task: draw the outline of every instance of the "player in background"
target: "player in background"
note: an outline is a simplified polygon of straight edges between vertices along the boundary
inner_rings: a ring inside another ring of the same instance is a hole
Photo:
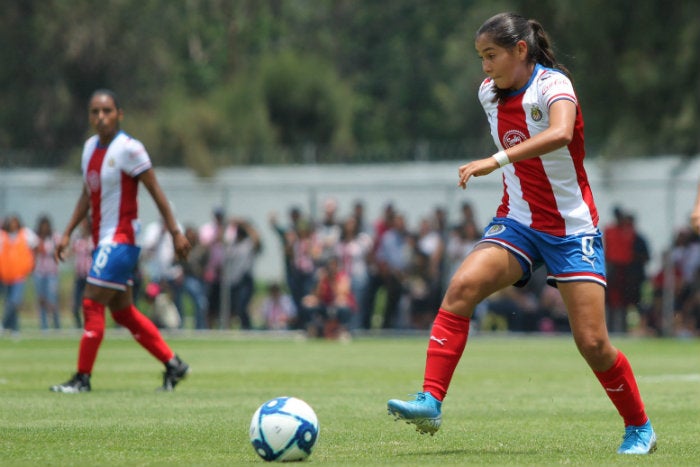
[[[91,218],[93,240],[96,247],[82,303],[84,319],[84,331],[79,348],[77,371],[68,382],[50,387],[51,391],[67,393],[91,391],[90,377],[105,330],[105,307],[109,307],[114,321],[128,329],[138,343],[165,365],[162,390],[170,391],[189,373],[189,366],[172,351],[154,324],[134,306],[132,296],[133,274],[137,265],[140,249],[135,243],[138,230],[138,207],[137,198],[138,184],[142,183],[151,195],[173,240],[177,257],[185,258],[190,248],[189,242],[179,229],[169,203],[156,178],[149,156],[142,144],[119,129],[124,114],[114,92],[103,89],[94,92],[89,102],[89,120],[96,133],[86,141],[82,154],[83,188],[67,226],[55,250],[55,259],[62,261],[70,245],[71,233],[89,213]]]
[[[601,234],[597,228],[598,216],[584,168],[583,120],[568,72],[555,59],[548,37],[539,22],[510,13],[503,13],[490,18],[476,32],[475,45],[487,77],[480,86],[479,97],[486,114],[498,152],[493,156],[473,161],[459,167],[459,186],[465,189],[471,177],[485,176],[501,167],[504,188],[502,202],[481,240],[453,275],[433,324],[428,345],[423,390],[411,401],[392,400],[388,402],[389,414],[416,425],[418,432],[434,434],[441,424],[441,406],[454,372],[467,342],[471,316],[477,304],[493,293],[511,285],[521,286],[529,280],[534,269],[545,265],[549,284],[557,287],[566,305],[575,344],[624,420],[625,436],[617,452],[623,454],[648,454],[656,448],[656,436],[646,413],[630,364],[624,354],[610,343],[605,320],[605,265]]]

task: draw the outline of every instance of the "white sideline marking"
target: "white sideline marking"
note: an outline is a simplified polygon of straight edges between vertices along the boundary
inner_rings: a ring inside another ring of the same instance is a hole
[[[658,383],[663,382],[700,382],[700,374],[667,374],[663,375],[645,376],[640,376],[637,378],[639,381],[646,382]]]

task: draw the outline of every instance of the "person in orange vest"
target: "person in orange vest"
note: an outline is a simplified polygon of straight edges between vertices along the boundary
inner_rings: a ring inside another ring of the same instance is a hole
[[[5,305],[2,321],[2,329],[15,333],[19,332],[19,319],[18,312],[23,300],[26,281],[34,269],[34,249],[39,243],[38,238],[32,230],[23,226],[19,216],[13,214],[6,219],[0,233],[0,282],[3,286],[2,290],[6,292]]]

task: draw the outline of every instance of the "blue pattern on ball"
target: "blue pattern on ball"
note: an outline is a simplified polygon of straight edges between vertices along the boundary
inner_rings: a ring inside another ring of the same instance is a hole
[[[262,406],[260,410],[257,422],[260,427],[262,424],[262,420],[266,415],[281,414],[289,416],[299,421],[299,426],[294,434],[286,446],[278,452],[274,452],[267,442],[263,431],[260,431],[260,439],[253,440],[252,444],[257,453],[266,461],[274,461],[285,453],[291,446],[295,445],[309,456],[318,436],[318,431],[312,423],[305,419],[295,414],[283,410],[286,403],[291,397],[279,397],[269,401]]]

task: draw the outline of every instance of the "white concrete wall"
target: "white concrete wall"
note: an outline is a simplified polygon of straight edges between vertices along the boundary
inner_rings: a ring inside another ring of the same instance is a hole
[[[380,215],[382,207],[390,200],[406,217],[410,228],[416,227],[421,217],[429,215],[436,206],[445,206],[453,222],[457,220],[460,202],[467,200],[474,205],[479,222],[485,225],[494,213],[501,196],[500,176],[496,174],[473,180],[466,191],[457,188],[457,162],[395,164],[226,168],[211,179],[200,179],[186,170],[157,169],[158,178],[175,206],[180,222],[200,225],[208,221],[214,206],[225,206],[228,215],[249,218],[263,235],[264,249],[256,268],[258,278],[282,279],[282,255],[279,242],[266,221],[270,212],[276,211],[281,221],[286,224],[288,209],[294,204],[318,216],[323,199],[331,195],[338,200],[340,218],[347,216],[355,199],[365,201],[368,221],[373,221]],[[586,165],[603,226],[611,220],[613,207],[618,204],[636,214],[638,229],[648,238],[654,258],[651,271],[658,267],[662,250],[668,246],[676,229],[685,225],[695,199],[700,168],[698,159],[665,158],[637,159],[607,164],[600,159],[588,161]],[[49,213],[57,229],[62,230],[70,215],[81,188],[79,175],[53,171],[17,170],[0,170],[0,217],[13,212],[19,213],[26,224],[33,228],[38,214]],[[140,189],[141,217],[144,225],[157,219],[157,212],[145,189]]]

